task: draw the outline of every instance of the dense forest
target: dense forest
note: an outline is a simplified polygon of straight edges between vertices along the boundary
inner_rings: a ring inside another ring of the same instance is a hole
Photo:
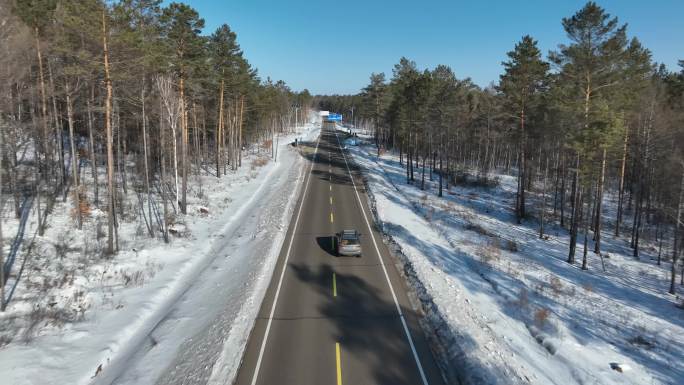
[[[514,211],[518,221],[538,222],[540,238],[545,236],[545,221],[556,221],[571,233],[567,262],[575,264],[578,253],[582,254],[581,267],[587,269],[587,252],[601,253],[601,238],[606,233],[629,236],[634,258],[639,258],[644,238],[658,246],[658,264],[665,260],[671,263],[670,292],[674,295],[683,240],[682,211],[684,192],[684,61],[680,61],[678,72],[670,72],[665,66],[654,62],[648,49],[635,37],[629,37],[627,26],[591,1],[575,14],[561,21],[568,40],[544,57],[533,37],[525,35],[508,53],[499,82],[482,89],[467,78],[459,79],[447,65],[439,65],[431,70],[420,70],[413,61],[403,57],[394,67],[391,80],[382,73],[372,73],[369,85],[356,95],[316,96],[315,101],[321,109],[344,113],[355,124],[372,132],[379,156],[385,150],[397,151],[406,170],[406,182],[425,188],[426,168],[428,177],[439,176],[438,196],[451,185],[469,178],[484,186],[491,185],[496,171],[518,176]],[[609,213],[604,207],[609,196],[618,203]],[[594,237],[594,250],[588,250],[587,237]],[[681,265],[681,284],[684,284],[684,264]],[[540,198],[533,201],[528,198],[531,193]]]
[[[241,166],[243,152],[253,143],[263,144],[304,118],[312,99],[307,90],[293,93],[283,81],[262,80],[243,55],[234,32],[225,23],[210,34],[203,34],[204,21],[196,10],[185,4],[173,3],[163,6],[159,0],[125,0],[114,2],[95,0],[0,0],[0,179],[2,207],[11,206],[18,221],[27,201],[37,202],[40,235],[55,200],[70,200],[73,204],[74,227],[81,228],[85,216],[97,209],[108,216],[106,256],[116,252],[118,247],[117,229],[129,188],[144,197],[146,209],[142,210],[150,237],[161,237],[168,241],[168,211],[174,209],[185,215],[188,189],[197,175],[212,175],[218,178]],[[2,226],[0,222],[0,267],[3,263]],[[4,263],[4,274],[0,274],[0,288],[9,273]]]

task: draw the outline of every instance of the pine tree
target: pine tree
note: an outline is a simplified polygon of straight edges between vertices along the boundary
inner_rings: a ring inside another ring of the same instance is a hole
[[[672,120],[675,126],[680,128],[672,133],[673,138],[672,142],[676,144],[671,150],[672,167],[666,169],[674,171],[678,169],[681,179],[678,191],[676,189],[671,193],[672,197],[672,211],[671,215],[675,222],[673,227],[671,268],[669,294],[676,294],[676,287],[677,263],[681,256],[682,243],[684,243],[684,224],[684,128],[684,85],[684,60],[680,60],[679,65],[681,68],[679,73],[668,74],[666,81],[667,87],[667,103],[673,116]],[[680,283],[684,285],[684,263],[680,263],[681,267],[681,273]],[[671,184],[668,179],[667,185]]]
[[[76,105],[82,95],[83,86],[93,80],[95,72],[99,70],[100,59],[93,48],[99,45],[99,30],[102,5],[94,0],[80,1],[66,0],[61,2],[55,13],[56,22],[53,26],[54,35],[52,39],[53,55],[61,65],[54,72],[54,81],[62,91],[61,95],[66,106],[66,113],[68,129],[70,174],[74,209],[78,229],[82,229],[83,218],[82,205],[86,204],[82,200],[85,191],[79,178],[79,151],[77,137],[76,116],[78,112]],[[51,70],[50,75],[52,82],[53,74]]]
[[[593,162],[601,158],[602,148],[608,141],[615,127],[610,121],[612,112],[609,101],[610,96],[622,82],[624,74],[623,69],[626,58],[626,25],[619,26],[617,18],[613,18],[594,2],[589,2],[572,17],[563,19],[562,24],[571,41],[571,45],[559,45],[559,52],[551,52],[550,58],[560,71],[558,85],[564,88],[565,103],[573,115],[581,122],[575,129],[570,131],[570,145],[575,153],[575,164],[572,194],[573,212],[571,223],[571,243],[568,258],[569,263],[574,263],[575,245],[577,234],[577,224],[581,208],[577,207],[579,203],[580,190],[588,185],[590,178],[600,175]]]
[[[224,100],[227,96],[235,100],[240,99],[247,91],[246,89],[254,75],[248,63],[244,58],[235,34],[228,25],[224,24],[218,28],[208,39],[208,54],[211,59],[213,73],[216,74],[218,92],[219,96],[217,126],[215,131],[216,163],[217,177],[220,177],[221,156],[222,152],[221,145],[221,140],[227,117]],[[231,154],[235,154],[241,146],[240,131],[230,150]],[[239,160],[232,159],[231,166],[235,167]]]
[[[147,198],[147,215],[143,209],[142,215],[147,217],[145,221],[150,237],[154,237],[154,224],[153,217],[154,205],[151,186],[152,182],[150,159],[155,154],[150,145],[151,140],[149,118],[149,108],[147,103],[151,74],[159,70],[162,66],[162,48],[160,44],[159,34],[160,0],[124,0],[112,6],[112,21],[118,33],[114,37],[112,44],[116,57],[128,57],[126,61],[119,64],[120,71],[118,71],[120,81],[131,85],[121,91],[128,99],[139,103],[139,115],[142,138],[138,143],[142,143],[145,194]]]
[[[449,128],[453,125],[456,118],[454,106],[457,106],[457,79],[450,67],[443,65],[438,65],[432,72],[433,86],[433,90],[429,104],[429,116],[428,120],[431,127],[435,130],[438,143],[439,171],[439,185],[438,196],[443,196],[444,176],[444,172],[443,165],[448,147],[445,142],[449,136]]]
[[[115,252],[115,244],[118,245],[118,238],[115,238],[117,234],[115,230],[115,200],[114,193],[115,189],[114,182],[114,167],[113,144],[112,117],[113,89],[110,68],[109,46],[108,43],[109,40],[107,24],[107,9],[103,7],[102,12],[101,23],[102,51],[103,59],[104,79],[106,91],[105,106],[105,124],[107,160],[106,165],[107,170],[108,204],[108,234],[107,253],[111,255]]]
[[[414,171],[415,149],[414,142],[416,137],[414,133],[419,122],[418,110],[419,78],[421,74],[417,69],[415,62],[411,61],[403,56],[393,70],[392,89],[397,102],[396,106],[397,110],[396,130],[399,134],[401,141],[400,145],[404,150],[407,156],[406,168],[407,184],[414,180]]]
[[[199,35],[204,25],[204,21],[194,9],[187,5],[180,3],[171,3],[168,7],[164,8],[160,19],[165,37],[169,45],[172,69],[178,79],[178,88],[181,112],[180,116],[181,132],[181,138],[182,196],[179,201],[182,214],[187,214],[187,186],[188,158],[188,118],[185,82],[192,74],[194,68],[201,57],[203,45],[203,40]]]
[[[49,161],[49,155],[52,152],[48,146],[48,123],[47,100],[44,69],[42,45],[41,39],[45,30],[50,24],[55,10],[57,6],[57,0],[17,0],[15,4],[15,13],[30,27],[33,32],[38,63],[38,75],[41,100],[42,136],[42,141],[41,145],[45,164]],[[44,179],[48,176],[44,166],[42,171]]]
[[[519,158],[518,185],[516,201],[516,215],[519,224],[525,216],[525,183],[527,168],[526,160],[527,156],[526,143],[526,126],[528,115],[537,105],[539,101],[539,95],[545,90],[549,65],[541,59],[541,53],[537,46],[537,42],[527,34],[515,47],[513,51],[508,52],[509,60],[502,63],[505,73],[501,75],[499,88],[504,95],[511,113],[518,120],[519,130]]]
[[[616,217],[616,226],[615,233],[619,234],[620,223],[622,212],[622,202],[624,182],[624,170],[626,165],[629,128],[626,118],[626,111],[633,109],[639,95],[647,86],[652,69],[650,52],[642,47],[638,39],[633,38],[627,47],[622,57],[617,57],[615,62],[616,68],[621,74],[617,81],[621,82],[620,87],[613,87],[606,92],[606,101],[604,102],[606,127],[605,132],[598,141],[600,156],[600,170],[598,176],[596,196],[596,206],[594,222],[594,237],[595,243],[594,252],[600,255],[601,245],[602,211],[607,159],[607,153],[610,148],[616,146],[621,147],[622,153],[622,160],[618,196],[618,211]]]
[[[379,156],[380,150],[380,138],[381,134],[380,121],[383,113],[382,108],[382,103],[385,96],[386,86],[385,73],[372,73],[370,77],[370,82],[368,86],[363,89],[364,96],[368,99],[366,103],[372,106],[370,116],[374,126],[375,145]]]

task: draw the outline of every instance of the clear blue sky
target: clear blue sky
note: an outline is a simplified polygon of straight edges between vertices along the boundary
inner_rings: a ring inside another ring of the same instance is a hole
[[[545,54],[567,40],[561,25],[561,19],[572,15],[586,3],[582,0],[531,0],[469,1],[459,0],[443,1],[363,0],[330,1],[318,0],[186,0],[206,21],[205,33],[210,33],[222,23],[227,23],[236,33],[247,58],[258,70],[262,78],[282,79],[294,90],[308,89],[314,94],[355,93],[366,85],[371,72],[385,72],[389,79],[394,64],[403,56],[415,61],[420,68],[432,68],[438,64],[448,64],[459,78],[469,77],[483,87],[498,78],[505,55],[524,34],[529,34],[539,41],[540,47]],[[654,60],[665,63],[671,70],[677,69],[677,59],[684,59],[684,0],[599,0],[599,5],[628,25],[628,34],[639,38],[652,52]]]

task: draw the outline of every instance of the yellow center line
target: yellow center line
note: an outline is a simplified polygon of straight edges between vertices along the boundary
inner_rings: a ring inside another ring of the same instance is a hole
[[[330,222],[333,223],[334,221],[333,214],[331,210],[330,217]]]
[[[340,345],[337,341],[336,344],[336,357],[337,377],[337,385],[342,385],[341,363],[340,354]]]
[[[333,271],[333,296],[336,297],[337,297],[337,290],[336,279],[336,275]]]

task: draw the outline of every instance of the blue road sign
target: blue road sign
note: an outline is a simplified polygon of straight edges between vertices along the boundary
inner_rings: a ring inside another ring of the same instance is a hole
[[[327,118],[327,121],[342,121],[342,115],[340,114],[330,113]]]

